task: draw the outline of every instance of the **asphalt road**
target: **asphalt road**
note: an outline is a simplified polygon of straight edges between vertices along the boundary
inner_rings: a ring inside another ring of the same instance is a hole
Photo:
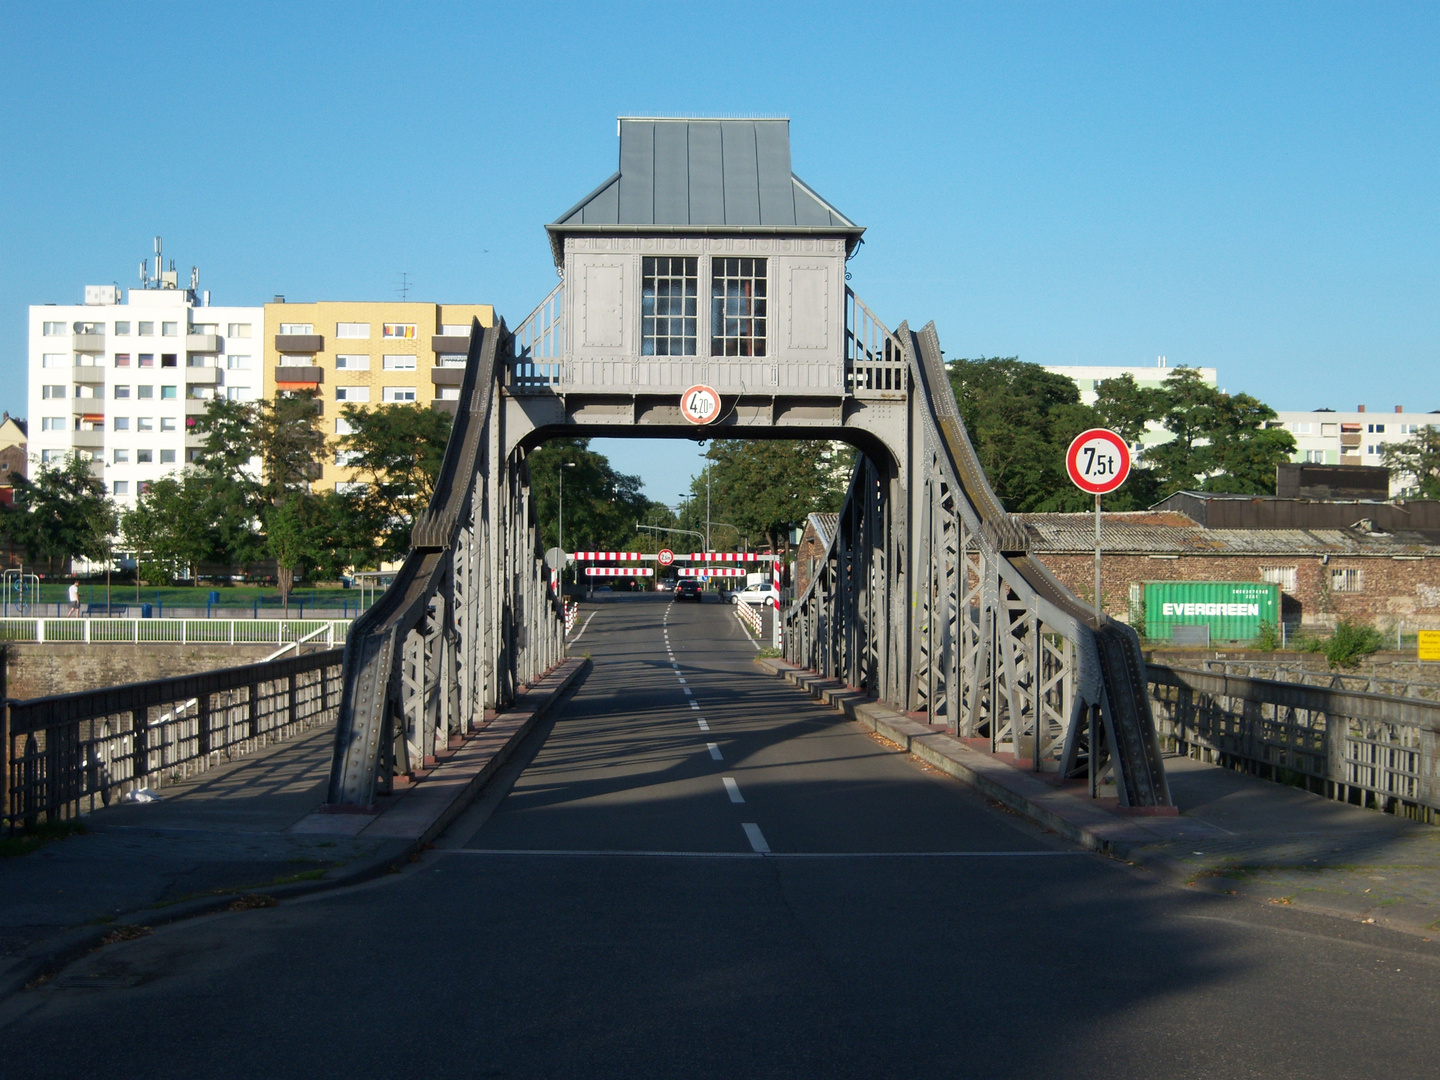
[[[1436,944],[1358,924],[1173,889],[1106,859],[1077,853],[883,745],[755,668],[753,647],[724,605],[680,606],[656,595],[603,604],[571,650],[592,653],[595,667],[509,793],[480,803],[407,872],[367,886],[270,908],[201,919],[111,947],[0,1007],[0,1076],[271,1077],[1310,1077],[1416,1077],[1440,1074],[1440,957]]]

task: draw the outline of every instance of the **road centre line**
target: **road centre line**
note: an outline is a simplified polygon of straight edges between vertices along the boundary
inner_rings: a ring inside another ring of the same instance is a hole
[[[770,853],[770,848],[757,823],[742,823],[742,827],[749,841],[754,852],[761,855]]]
[[[724,759],[718,744],[711,742],[706,744],[712,759],[719,761]]]
[[[731,802],[737,804],[744,803],[745,800],[739,789],[738,785],[732,777],[722,777],[723,783]]]
[[[426,858],[455,855],[488,856],[564,857],[602,858],[611,857],[714,859],[742,859],[765,858],[802,860],[851,859],[955,859],[1079,857],[1091,857],[1094,853],[1086,851],[1039,850],[1031,851],[851,852],[810,852],[802,853],[677,851],[673,850],[491,849],[454,848],[428,852]]]
[[[703,718],[697,718],[697,723],[701,732],[708,732],[710,729],[707,721]]]
[[[689,703],[690,707],[694,710],[698,710],[699,708],[698,702],[697,702],[692,699]]]

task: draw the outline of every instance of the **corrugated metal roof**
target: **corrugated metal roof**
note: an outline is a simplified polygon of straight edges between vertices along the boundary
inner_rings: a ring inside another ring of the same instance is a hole
[[[1382,533],[1356,528],[1332,529],[1206,529],[1183,514],[1147,512],[1101,514],[1102,546],[1106,552],[1130,554],[1303,555],[1440,556],[1440,545],[1432,544],[1419,534],[1406,532]],[[1015,514],[1030,536],[1030,548],[1036,553],[1081,553],[1094,551],[1094,515],[1088,513],[1066,514]]]
[[[851,249],[864,232],[792,173],[788,120],[746,119],[729,120],[620,118],[620,169],[548,227],[557,263],[563,258],[563,235],[576,232],[713,231],[843,235]]]
[[[839,513],[811,513],[808,517],[809,522],[816,532],[817,538],[822,546],[828,547],[838,527]]]

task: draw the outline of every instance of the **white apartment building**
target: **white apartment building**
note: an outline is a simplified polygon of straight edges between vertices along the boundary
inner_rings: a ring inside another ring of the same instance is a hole
[[[1353,412],[1339,412],[1327,409],[1308,411],[1279,411],[1271,426],[1283,427],[1293,435],[1297,445],[1292,460],[1304,463],[1368,466],[1383,466],[1386,445],[1409,440],[1423,428],[1440,422],[1435,413],[1405,413],[1401,406],[1395,406],[1393,413],[1369,412],[1363,405]],[[1390,480],[1391,497],[1403,497],[1415,483],[1414,477],[1392,473]]]
[[[91,458],[93,471],[121,507],[130,506],[149,483],[179,469],[193,457],[201,442],[193,427],[212,397],[252,401],[263,394],[264,316],[262,307],[210,307],[208,295],[176,286],[173,272],[160,276],[161,288],[130,289],[125,303],[117,286],[86,286],[83,305],[34,305],[29,307],[29,445],[32,461],[55,464],[72,452]]]

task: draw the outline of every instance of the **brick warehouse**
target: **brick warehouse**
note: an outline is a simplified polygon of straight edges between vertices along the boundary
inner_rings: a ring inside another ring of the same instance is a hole
[[[1332,625],[1341,617],[1370,621],[1385,629],[1401,622],[1409,629],[1440,629],[1440,545],[1419,532],[1382,531],[1366,520],[1345,528],[1206,528],[1184,513],[1151,511],[1102,514],[1102,601],[1107,614],[1127,620],[1140,583],[1147,581],[1271,581],[1280,585],[1285,623],[1313,627]],[[1031,550],[1071,591],[1088,600],[1093,594],[1094,514],[1016,514],[1029,535]]]

